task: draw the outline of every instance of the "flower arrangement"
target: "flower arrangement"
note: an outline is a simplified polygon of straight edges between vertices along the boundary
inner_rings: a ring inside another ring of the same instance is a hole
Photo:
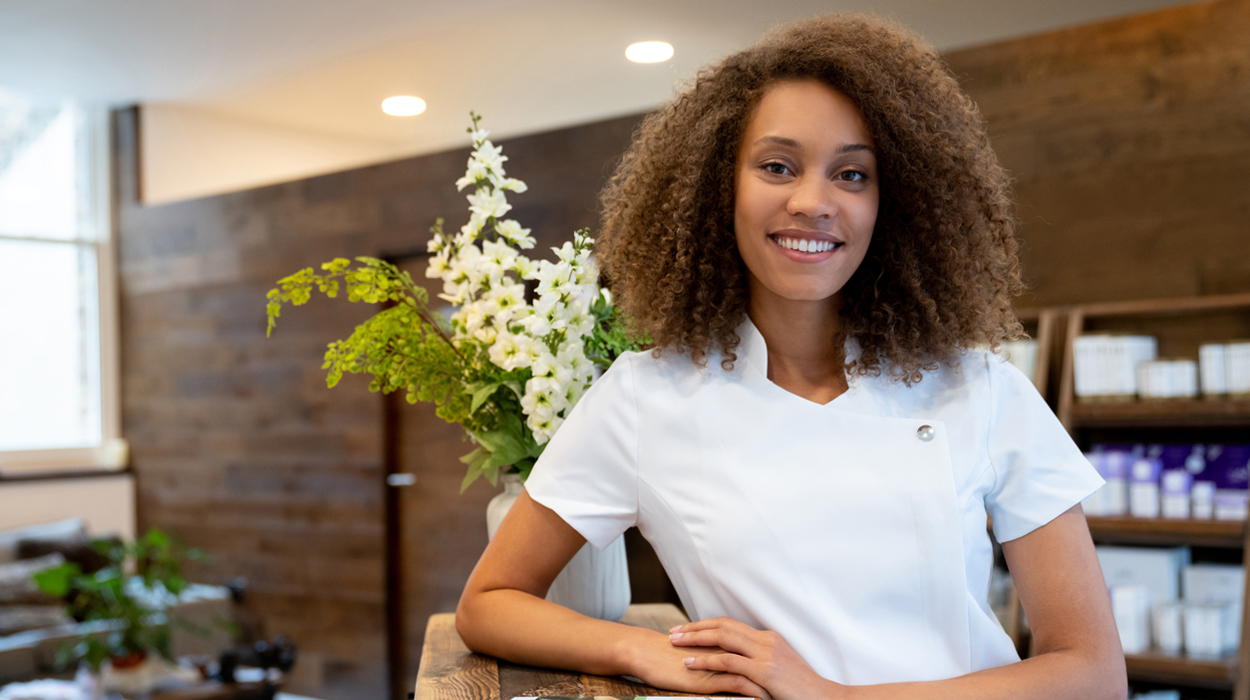
[[[435,402],[439,418],[462,425],[477,447],[460,459],[469,466],[461,490],[483,475],[493,484],[504,467],[526,478],[539,455],[596,376],[622,352],[639,349],[646,340],[630,337],[608,291],[598,286],[598,270],[591,257],[593,242],[585,228],[575,233],[573,240],[554,250],[556,261],[533,260],[520,252],[534,247],[533,236],[515,220],[504,218],[511,208],[505,193],[525,193],[526,184],[504,174],[502,148],[491,143],[478,115],[470,113],[473,149],[465,175],[456,182],[459,191],[469,187],[470,220],[455,234],[444,233],[442,218],[433,226],[427,277],[443,281],[443,292],[437,296],[456,308],[447,318],[431,311],[427,292],[394,265],[374,258],[338,259],[322,264],[320,273],[309,267],[279,281],[279,287],[268,292],[268,333],[274,329],[282,303],[306,304],[315,289],[333,298],[345,286],[350,302],[383,303],[388,306],[361,324],[349,338],[330,343],[324,358],[328,387],[336,386],[344,372],[372,374],[371,391],[405,391],[408,402]],[[527,301],[526,281],[536,284],[533,302]]]

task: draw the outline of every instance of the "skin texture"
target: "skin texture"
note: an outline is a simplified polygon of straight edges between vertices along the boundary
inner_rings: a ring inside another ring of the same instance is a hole
[[[585,617],[542,599],[553,579],[585,541],[567,522],[522,492],[472,573],[457,610],[457,628],[469,649],[523,663],[608,675],[631,674],[654,686],[695,693],[727,692],[775,699],[902,700],[909,699],[1122,700],[1127,693],[1124,660],[1103,579],[1080,505],[1027,535],[1002,545],[1036,640],[1038,655],[1022,662],[942,681],[849,687],[819,677],[778,634],[724,618],[697,621],[674,629],[671,636]],[[840,348],[842,291],[870,247],[878,199],[872,150],[847,146],[873,146],[863,119],[849,100],[819,81],[799,80],[777,83],[765,93],[745,132],[736,171],[737,194],[733,214],[735,239],[749,273],[750,314],[767,343],[771,381],[805,399],[825,404],[847,390],[847,382]],[[829,236],[847,243],[831,255],[796,258],[770,240],[781,231],[818,238]]]
[[[842,288],[862,263],[872,238],[879,200],[878,176],[871,138],[859,112],[847,98],[820,81],[805,79],[778,83],[765,94],[744,133],[738,159],[734,221],[735,241],[747,269],[750,314],[769,346],[769,379],[793,393],[823,405],[846,390],[839,316]],[[841,242],[839,248],[817,255],[797,255],[778,244],[778,238]]]

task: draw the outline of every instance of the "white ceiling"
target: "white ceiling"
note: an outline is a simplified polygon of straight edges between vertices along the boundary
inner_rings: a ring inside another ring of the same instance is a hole
[[[0,87],[38,98],[74,97],[111,103],[160,103],[192,108],[259,125],[372,144],[377,152],[397,157],[462,145],[469,109],[486,115],[488,129],[501,136],[533,132],[642,111],[656,106],[700,66],[746,45],[775,23],[835,11],[868,11],[893,15],[943,49],[979,44],[1181,3],[1176,0],[1055,0],[1024,2],[1001,0],[637,0],[349,0],[0,0]],[[623,58],[626,44],[653,38],[671,42],[677,51],[673,61],[656,65],[635,65]],[[424,116],[392,118],[380,112],[380,100],[395,94],[414,94],[430,104]]]

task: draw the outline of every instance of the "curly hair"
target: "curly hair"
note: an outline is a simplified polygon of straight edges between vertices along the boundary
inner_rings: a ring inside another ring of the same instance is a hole
[[[609,284],[638,329],[652,337],[657,351],[688,352],[700,366],[718,351],[727,370],[733,366],[740,338],[734,333],[748,311],[748,274],[737,249],[733,228],[736,164],[741,137],[766,89],[780,81],[815,78],[846,96],[857,106],[873,139],[879,167],[880,204],[866,258],[842,289],[841,331],[860,342],[861,356],[846,365],[849,373],[881,375],[882,369],[908,385],[970,348],[1024,337],[1010,300],[1022,291],[1009,177],[997,161],[978,110],[931,47],[907,30],[875,17],[838,14],[785,25],[765,36],[758,44],[700,72],[689,89],[645,119],[601,197],[605,217],[597,252]]]

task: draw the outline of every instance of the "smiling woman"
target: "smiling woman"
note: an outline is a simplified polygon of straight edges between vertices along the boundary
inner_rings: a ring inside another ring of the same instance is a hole
[[[1102,483],[1026,377],[980,346],[1019,336],[1010,296],[1020,288],[1006,176],[994,157],[975,108],[930,49],[903,30],[871,18],[836,16],[791,25],[701,74],[690,90],[646,120],[604,196],[606,211],[601,253],[610,287],[656,344],[650,352],[624,354],[589,391],[551,442],[465,587],[456,626],[470,648],[524,663],[639,677],[651,685],[695,692],[725,691],[772,698],[1123,699],[1127,692],[1124,663],[1104,584],[1079,504]],[[634,524],[652,544],[693,620],[666,635],[583,617],[541,600],[556,573],[585,541],[602,548]],[[990,515],[1038,644],[1038,654],[1023,662],[986,603],[992,559],[986,516]]]

